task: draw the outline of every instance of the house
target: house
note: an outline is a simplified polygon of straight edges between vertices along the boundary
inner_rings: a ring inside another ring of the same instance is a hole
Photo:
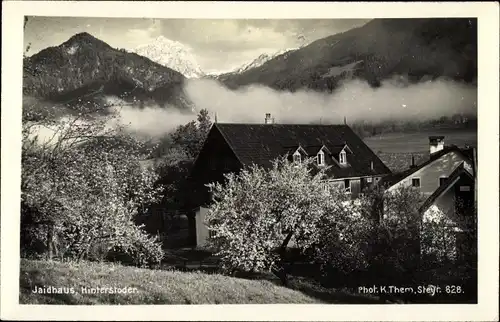
[[[275,124],[270,114],[266,114],[265,124],[247,124],[215,123],[212,127],[193,167],[190,178],[191,186],[191,199],[187,208],[193,210],[190,216],[191,240],[192,245],[202,246],[210,235],[204,222],[207,206],[210,202],[210,192],[205,185],[211,182],[222,182],[225,173],[238,172],[243,168],[253,164],[266,168],[270,168],[274,159],[288,155],[291,161],[299,162],[305,158],[316,158],[317,167],[328,166],[327,174],[328,182],[346,190],[354,196],[360,193],[365,187],[375,184],[391,172],[369,147],[346,125],[282,124]]]
[[[385,177],[381,183],[387,187],[386,191],[389,192],[402,186],[411,186],[420,191],[424,196],[425,201],[419,206],[422,217],[421,241],[420,250],[422,256],[438,256],[450,260],[461,260],[470,254],[469,250],[475,247],[475,241],[474,237],[476,224],[476,213],[475,209],[476,193],[476,172],[477,156],[474,148],[460,148],[456,146],[444,146],[444,136],[429,136],[429,159],[419,165],[412,164],[408,170]],[[442,236],[429,236],[430,232],[426,231],[431,223],[441,226]]]

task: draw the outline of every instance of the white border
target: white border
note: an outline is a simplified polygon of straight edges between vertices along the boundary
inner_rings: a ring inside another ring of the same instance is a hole
[[[62,320],[74,319],[89,320],[250,320],[259,321],[280,320],[347,321],[372,320],[491,321],[498,320],[498,247],[499,239],[498,174],[499,139],[498,135],[499,105],[498,93],[499,75],[498,59],[499,55],[499,6],[496,2],[438,3],[434,2],[418,3],[346,3],[208,2],[114,2],[4,1],[2,13],[2,156],[1,178],[2,182],[1,225],[1,318],[35,320],[47,319]],[[200,18],[365,18],[390,17],[478,17],[479,75],[478,101],[479,111],[478,147],[479,213],[479,305],[227,305],[117,306],[18,306],[19,246],[20,146],[22,79],[23,15],[117,17]]]

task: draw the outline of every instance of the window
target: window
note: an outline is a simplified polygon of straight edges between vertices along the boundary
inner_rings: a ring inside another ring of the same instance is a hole
[[[371,177],[367,177],[366,179],[367,183],[372,183],[373,182],[373,178]]]
[[[446,177],[440,177],[439,180],[439,186],[442,186],[448,178]]]
[[[412,178],[412,187],[420,187],[420,178]]]
[[[339,157],[339,163],[342,164],[346,164],[346,153],[345,151],[341,151]]]
[[[324,154],[321,150],[320,152],[318,152],[317,158],[317,162],[319,166],[325,165],[324,164]]]
[[[345,179],[344,182],[345,192],[350,193],[351,193],[350,179],[349,181],[349,179]]]
[[[216,232],[214,230],[210,229],[209,230],[209,238],[214,238],[216,236]]]
[[[214,201],[214,192],[212,187],[209,187],[208,190],[208,199],[210,202]]]
[[[294,153],[293,156],[293,161],[297,163],[300,163],[301,161],[301,156],[299,152],[298,151]]]
[[[471,187],[469,186],[460,186],[459,190],[463,192],[471,191],[470,190]]]

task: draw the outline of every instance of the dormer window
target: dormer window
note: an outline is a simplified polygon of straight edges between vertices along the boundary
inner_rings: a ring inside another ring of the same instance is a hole
[[[301,161],[301,155],[297,150],[293,155],[293,161],[296,163],[300,163]]]
[[[339,155],[339,163],[343,165],[345,165],[347,163],[346,160],[346,152],[343,150],[342,150]]]
[[[323,151],[319,151],[317,155],[317,163],[319,166],[323,166],[325,164],[324,159],[324,153]]]

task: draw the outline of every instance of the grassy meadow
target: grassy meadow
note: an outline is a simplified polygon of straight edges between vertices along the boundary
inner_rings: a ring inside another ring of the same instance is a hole
[[[463,148],[466,145],[477,146],[477,129],[437,129],[432,131],[424,131],[409,133],[388,133],[370,137],[364,138],[364,141],[379,157],[392,171],[396,172],[408,169],[411,163],[411,156],[414,155],[416,164],[422,163],[429,158],[429,145],[428,136],[439,135],[445,136],[445,145],[456,145]]]
[[[297,291],[277,286],[268,281],[255,281],[229,277],[216,274],[206,274],[198,272],[165,271],[135,268],[106,263],[68,263],[41,261],[21,260],[20,303],[25,304],[82,304],[86,305],[95,304],[220,304],[243,303],[319,303],[319,301]],[[74,287],[75,294],[37,294],[31,293],[35,286]],[[103,287],[132,288],[128,294],[83,294],[82,287],[90,288]]]
[[[411,295],[383,294],[378,295],[361,293],[354,287],[329,287],[320,283],[309,277],[297,275],[291,276],[288,287],[281,286],[278,280],[271,275],[265,273],[235,277],[201,271],[162,270],[144,269],[110,263],[40,261],[21,259],[19,304],[89,305],[106,304],[112,305],[183,304],[374,304],[407,303],[476,303],[477,273],[472,273],[468,270],[444,267],[439,270],[420,272],[414,277],[416,285],[452,285],[461,286],[462,294],[449,294],[443,292],[437,296],[433,294],[415,294]],[[74,288],[73,294],[34,294],[33,289],[52,287],[59,288]],[[87,289],[115,287],[120,289],[128,288],[128,293],[113,294],[107,293],[84,294],[82,287]]]
[[[429,152],[429,144],[428,137],[431,136],[440,135],[445,136],[444,140],[446,145],[452,145],[462,146],[466,145],[475,146],[477,145],[477,129],[437,129],[430,131],[423,131],[411,133],[388,133],[365,138],[364,139],[365,143],[375,152],[396,153]]]
[[[289,287],[280,286],[278,282],[268,278],[250,279],[231,277],[215,273],[209,274],[198,271],[188,272],[184,271],[143,269],[108,263],[39,261],[22,259],[20,277],[20,296],[19,300],[21,304],[66,304],[81,305],[104,304],[272,304],[281,303],[285,304],[358,303],[381,303],[380,299],[350,292],[343,289],[328,289],[301,278],[294,279]],[[84,294],[81,287],[90,288],[104,287],[130,288],[130,292],[123,294]],[[54,287],[74,288],[74,294],[36,294],[32,292],[35,288]]]

